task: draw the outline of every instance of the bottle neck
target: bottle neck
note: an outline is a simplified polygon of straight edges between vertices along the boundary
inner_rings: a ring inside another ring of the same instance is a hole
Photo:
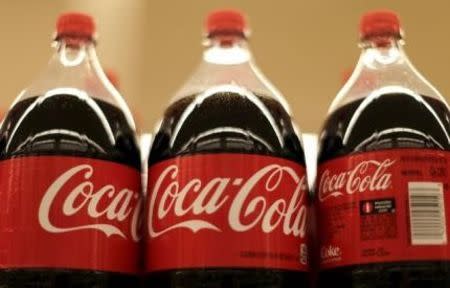
[[[64,37],[55,41],[54,45],[56,48],[56,53],[51,60],[55,60],[55,65],[59,64],[69,68],[72,67],[82,67],[91,66],[93,68],[99,65],[95,65],[98,61],[95,48],[95,44],[92,40],[79,38],[68,37]]]
[[[91,97],[103,100],[113,104],[121,97],[118,92],[109,81],[102,69],[96,53],[95,42],[89,39],[84,38],[66,37],[57,38],[53,45],[56,51],[50,59],[46,67],[23,93],[22,97],[30,97],[42,95],[53,90],[74,90],[81,91],[87,94]]]
[[[404,50],[404,40],[396,36],[379,36],[364,39],[359,43],[362,50],[359,60],[352,74],[340,91],[330,107],[329,112],[332,112],[338,108],[353,101],[373,95],[393,93],[404,93],[418,95],[423,95],[439,99],[445,101],[438,91],[423,77],[410,61]]]
[[[107,78],[100,64],[96,51],[96,43],[92,39],[68,37],[64,37],[59,39],[55,42],[56,52],[51,59],[48,65],[50,69],[60,69],[61,77],[66,79],[73,85],[79,86],[85,90],[91,92],[93,97],[97,96],[95,94],[100,92],[102,86],[106,86],[107,90],[115,90],[113,86]]]
[[[231,35],[216,35],[216,36],[207,38],[205,41],[206,48],[203,53],[203,59],[206,63],[220,65],[233,65],[248,64],[251,60],[251,53],[250,53],[247,40],[244,37]]]
[[[407,65],[403,68],[408,68],[411,64],[408,59],[403,49],[404,41],[395,37],[385,37],[375,37],[367,39],[361,41],[360,46],[362,50],[359,63],[371,69],[390,69],[389,65],[399,65],[397,64]]]
[[[227,85],[234,85],[244,87],[249,90],[257,93],[261,93],[267,90],[265,83],[266,80],[253,62],[251,53],[247,41],[244,37],[235,35],[214,35],[216,36],[206,38],[203,43],[205,47],[202,59],[190,78],[176,94],[174,100],[187,96],[199,93],[214,86]]]

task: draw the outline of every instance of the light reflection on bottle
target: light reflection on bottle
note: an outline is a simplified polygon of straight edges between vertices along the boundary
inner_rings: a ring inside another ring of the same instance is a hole
[[[387,86],[372,92],[363,100],[353,114],[347,127],[343,139],[343,144],[347,145],[350,138],[351,138],[353,130],[355,126],[365,111],[373,104],[381,97],[388,97],[393,94],[402,94],[402,97],[411,97],[419,103],[416,104],[426,108],[427,112],[432,115],[433,119],[433,123],[437,123],[443,135],[444,135],[448,142],[444,143],[438,145],[442,147],[446,144],[450,144],[450,137],[446,129],[445,124],[441,120],[434,110],[427,102],[423,100],[422,96],[415,93],[411,90],[403,87],[397,86]],[[389,128],[389,134],[395,131],[400,132],[399,128]],[[377,135],[387,135],[388,131],[378,131]],[[362,141],[361,143],[367,143],[369,138],[373,138],[373,134],[370,137]],[[402,132],[407,132],[412,129],[404,129],[404,127]],[[423,134],[420,130],[415,134]],[[437,142],[434,138],[434,142],[438,143]],[[403,113],[400,110],[399,113]],[[380,117],[384,117],[381,114]],[[362,144],[357,145],[361,146]]]
[[[275,120],[270,112],[262,101],[256,96],[251,92],[244,88],[233,85],[222,85],[214,87],[208,89],[200,95],[196,96],[194,100],[187,106],[180,118],[175,128],[171,137],[170,144],[171,148],[174,146],[180,131],[183,127],[187,119],[194,113],[196,108],[199,106],[207,99],[221,93],[234,93],[240,97],[244,97],[259,109],[259,110],[265,118],[270,124],[272,128],[270,131],[272,131],[276,134],[276,138],[280,147],[284,147],[284,140],[276,124]],[[236,127],[237,130],[241,128]]]

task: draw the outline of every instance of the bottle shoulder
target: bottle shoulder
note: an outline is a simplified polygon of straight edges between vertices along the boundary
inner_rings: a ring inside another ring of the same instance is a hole
[[[250,60],[232,64],[213,63],[202,60],[190,77],[175,94],[169,103],[173,103],[187,95],[191,95],[200,94],[211,87],[230,85],[240,87],[244,87],[249,90],[258,95],[263,95],[267,98],[272,98],[278,101],[290,115],[290,108],[285,99],[278,89],[269,81],[257,66],[251,58]]]
[[[276,99],[251,92],[246,89],[232,85],[224,85],[209,88],[201,93],[181,98],[170,105],[166,111],[155,137],[150,162],[159,160],[156,158],[166,158],[189,153],[212,153],[227,152],[263,154],[290,158],[303,161],[303,151],[297,135],[294,129],[290,115]]]
[[[0,132],[0,148],[2,158],[6,158],[35,155],[68,155],[84,157],[98,158],[125,163],[137,167],[139,156],[134,131],[127,121],[123,111],[111,104],[82,94],[49,94],[32,97],[28,97],[15,103],[8,113],[2,124]]]
[[[366,97],[346,104],[329,114],[321,133],[321,149],[319,161],[323,161],[339,156],[355,153],[369,151],[402,148],[435,149],[440,150],[450,150],[450,112],[447,106],[436,98],[415,94],[407,90],[402,93],[397,89],[395,93],[386,91],[373,97]]]

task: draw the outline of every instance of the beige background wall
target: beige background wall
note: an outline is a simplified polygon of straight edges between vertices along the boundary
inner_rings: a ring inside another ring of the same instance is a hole
[[[25,87],[47,61],[52,51],[49,45],[54,28],[55,19],[60,12],[68,10],[78,10],[91,13],[97,18],[99,38],[99,55],[104,66],[113,68],[118,72],[124,96],[141,116],[144,130],[151,130],[171,95],[186,78],[200,59],[203,16],[211,9],[226,7],[242,8],[248,15],[252,29],[251,45],[257,62],[262,70],[283,93],[292,106],[295,118],[304,131],[313,132],[318,130],[329,104],[340,87],[341,71],[354,65],[359,53],[356,43],[359,17],[362,12],[375,8],[390,8],[399,12],[406,33],[407,49],[409,56],[422,73],[432,81],[450,101],[450,1],[398,1],[378,0],[366,1],[356,0],[326,1],[322,0],[260,1],[253,0],[241,1],[198,0],[186,1],[120,0],[46,0],[32,1],[18,0],[12,1],[0,0],[0,33],[2,41],[0,48],[0,106],[7,108],[21,89]]]

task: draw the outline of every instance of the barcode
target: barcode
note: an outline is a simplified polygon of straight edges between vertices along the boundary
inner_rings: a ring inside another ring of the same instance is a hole
[[[410,223],[411,237],[411,241],[413,245],[441,245],[447,243],[447,239],[443,188],[442,183],[430,182],[408,182],[409,200]]]

